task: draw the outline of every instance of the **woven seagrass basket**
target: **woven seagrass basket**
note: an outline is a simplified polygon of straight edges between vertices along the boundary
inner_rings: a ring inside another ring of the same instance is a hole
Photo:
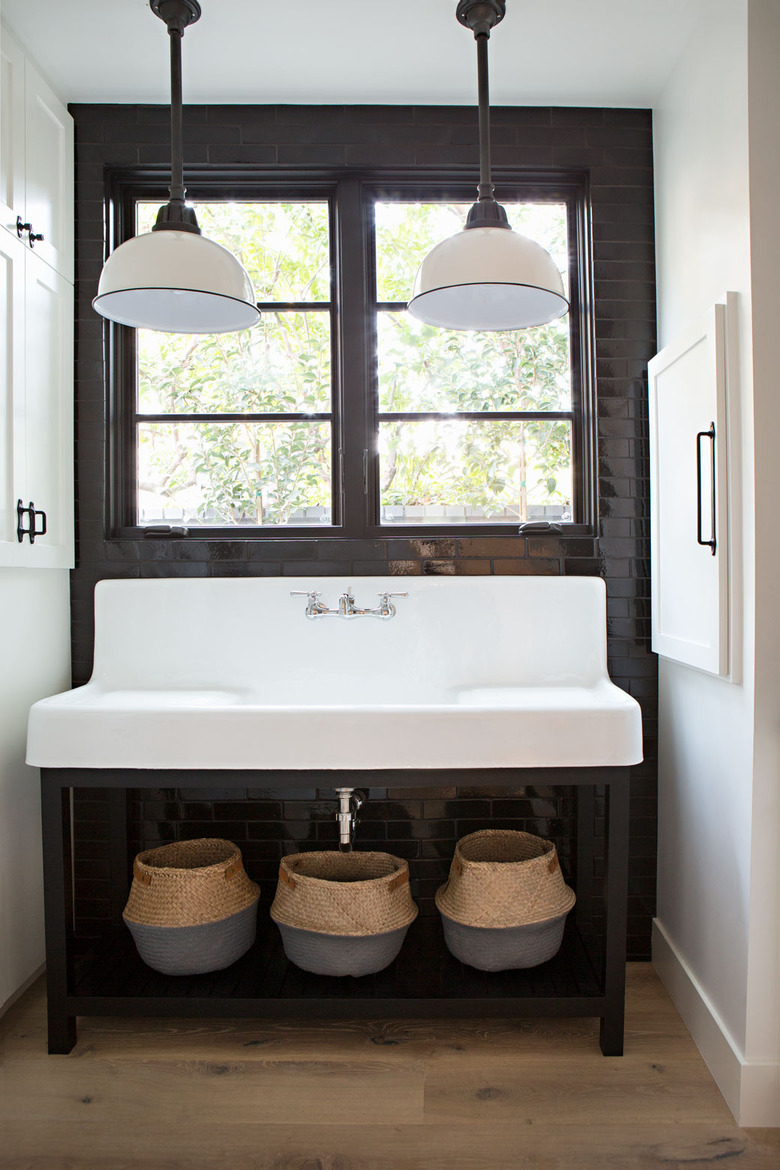
[[[442,916],[446,943],[452,954],[463,962],[479,969],[491,971],[536,966],[552,958],[561,947],[566,917],[575,902],[575,893],[564,883],[554,843],[527,833],[511,830],[483,830],[462,838],[457,845],[448,880],[436,893],[436,903]]]
[[[255,936],[259,888],[244,871],[240,849],[230,841],[208,838],[172,843],[137,854],[133,868],[133,881],[123,917],[132,934],[141,958],[153,969],[169,975],[190,975],[220,970],[232,964],[252,946]]]
[[[305,852],[284,857],[281,862],[276,896],[271,908],[271,916],[280,928],[286,957],[303,969],[317,974],[362,976],[382,970],[394,960],[400,949],[409,926],[417,915],[417,907],[410,896],[408,863],[385,852]]]

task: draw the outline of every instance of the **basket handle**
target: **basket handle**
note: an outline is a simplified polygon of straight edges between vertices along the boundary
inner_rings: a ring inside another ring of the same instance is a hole
[[[405,868],[395,874],[388,883],[388,891],[393,892],[409,881],[409,872],[408,868]]]

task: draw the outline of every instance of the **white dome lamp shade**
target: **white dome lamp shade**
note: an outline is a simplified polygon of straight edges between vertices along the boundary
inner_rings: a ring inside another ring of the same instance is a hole
[[[488,41],[491,29],[505,17],[506,0],[459,0],[456,18],[474,32],[478,56],[480,168],[477,202],[471,207],[464,229],[431,249],[418,270],[408,308],[411,315],[431,325],[447,329],[497,331],[514,330],[548,323],[564,315],[569,307],[560,273],[548,252],[540,245],[510,228],[504,208],[496,202],[490,171],[490,146],[488,76]]]
[[[172,333],[220,333],[246,329],[260,320],[251,281],[243,265],[226,248],[202,236],[193,207],[186,205],[183,181],[181,48],[184,29],[199,19],[201,12],[198,0],[150,0],[150,7],[168,26],[171,55],[171,107],[172,177],[169,202],[160,209],[153,231],[128,239],[110,254],[102,271],[93,307],[104,317],[124,325]]]

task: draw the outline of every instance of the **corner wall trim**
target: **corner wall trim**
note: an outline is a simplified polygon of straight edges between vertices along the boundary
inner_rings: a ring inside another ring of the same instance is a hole
[[[45,971],[46,966],[43,962],[0,1006],[0,1018],[2,1018],[6,1013],[21,997]]]
[[[658,919],[654,919],[652,937],[652,963],[691,1035],[737,1122],[743,1128],[780,1126],[780,1062],[747,1062],[728,1031],[715,1008]]]

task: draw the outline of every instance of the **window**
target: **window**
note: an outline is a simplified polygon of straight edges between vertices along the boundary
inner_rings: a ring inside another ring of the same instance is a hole
[[[263,318],[252,331],[214,336],[170,335],[113,326],[111,525],[114,534],[131,535],[150,525],[186,526],[191,532],[217,536],[356,536],[412,533],[511,532],[524,520],[553,520],[579,532],[591,521],[592,484],[587,310],[582,290],[588,288],[584,192],[578,177],[501,185],[501,197],[513,226],[543,243],[559,264],[572,301],[572,313],[548,326],[511,333],[467,333],[436,330],[409,317],[406,304],[417,267],[430,247],[462,227],[472,194],[472,185],[381,184],[351,177],[328,182],[293,185],[256,181],[190,184],[202,231],[241,257],[252,278]],[[150,228],[164,192],[151,182],[116,176],[117,240]]]
[[[135,436],[137,479],[137,520],[140,525],[170,523],[245,527],[332,523],[333,418],[329,204],[325,201],[204,203],[198,209],[202,232],[240,255],[250,273],[263,314],[257,327],[240,332],[206,336],[137,331]],[[157,203],[140,202],[136,205],[137,231],[150,231],[157,213]]]

